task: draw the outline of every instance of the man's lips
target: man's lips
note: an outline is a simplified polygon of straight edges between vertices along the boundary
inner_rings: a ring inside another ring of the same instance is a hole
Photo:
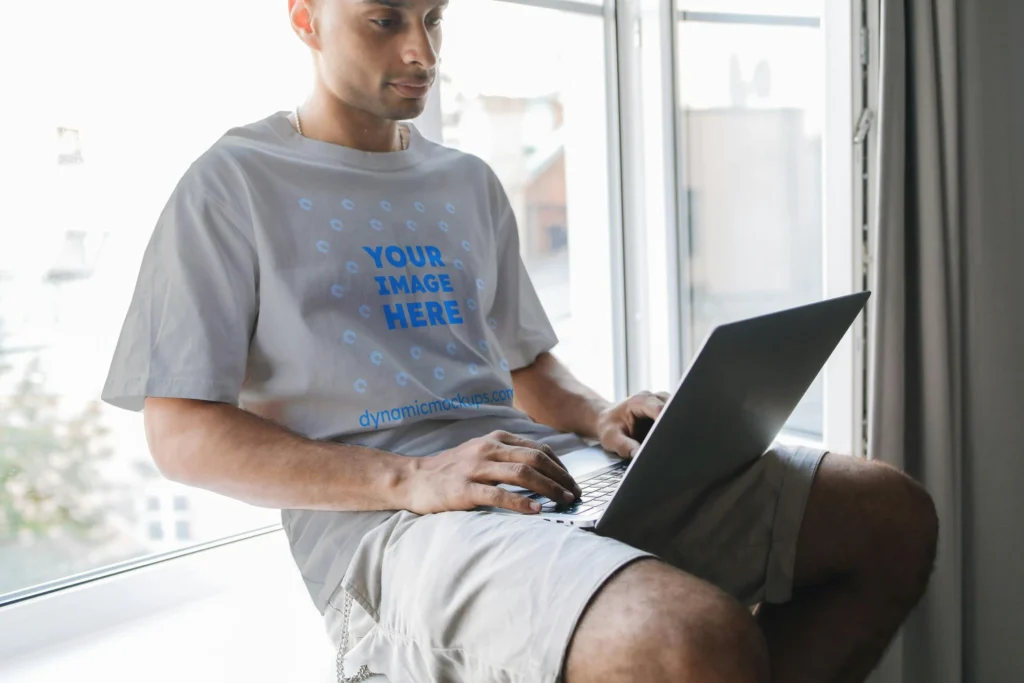
[[[431,87],[431,82],[416,81],[414,82],[393,82],[389,84],[403,97],[413,99],[420,99],[428,95]]]

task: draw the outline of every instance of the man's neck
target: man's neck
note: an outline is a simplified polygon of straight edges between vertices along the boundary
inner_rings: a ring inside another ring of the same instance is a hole
[[[383,119],[363,111],[356,109],[332,96],[326,96],[322,93],[315,93],[300,108],[301,132],[306,137],[367,152],[390,152],[402,149],[402,145],[398,122]]]

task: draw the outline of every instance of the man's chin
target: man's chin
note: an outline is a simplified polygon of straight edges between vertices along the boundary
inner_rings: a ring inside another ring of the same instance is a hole
[[[425,109],[425,102],[419,101],[411,101],[404,103],[387,107],[385,118],[395,121],[402,121],[416,118],[422,114]]]

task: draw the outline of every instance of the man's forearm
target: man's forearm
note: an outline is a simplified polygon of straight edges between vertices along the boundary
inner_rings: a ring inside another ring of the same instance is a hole
[[[513,372],[515,405],[537,422],[548,425],[563,432],[573,432],[587,438],[598,438],[596,427],[598,413],[612,404],[577,379],[551,353],[545,352],[539,356],[532,365]]]
[[[146,402],[146,433],[154,459],[166,477],[179,482],[213,491],[260,507],[342,511],[404,509],[404,487],[416,459],[368,448],[306,439],[262,418],[230,405],[173,399],[150,399]]]

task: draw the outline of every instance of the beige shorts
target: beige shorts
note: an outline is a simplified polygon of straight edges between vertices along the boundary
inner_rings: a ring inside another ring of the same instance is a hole
[[[585,606],[610,576],[631,561],[653,555],[623,542],[533,517],[476,512],[453,512],[423,516],[403,511],[364,536],[343,580],[325,609],[326,628],[347,678],[370,672],[386,674],[391,683],[515,682],[532,683],[559,681],[569,641]],[[787,601],[791,596],[797,539],[810,487],[824,450],[777,446],[759,460],[729,480],[683,502],[657,557],[724,589],[745,604]]]

